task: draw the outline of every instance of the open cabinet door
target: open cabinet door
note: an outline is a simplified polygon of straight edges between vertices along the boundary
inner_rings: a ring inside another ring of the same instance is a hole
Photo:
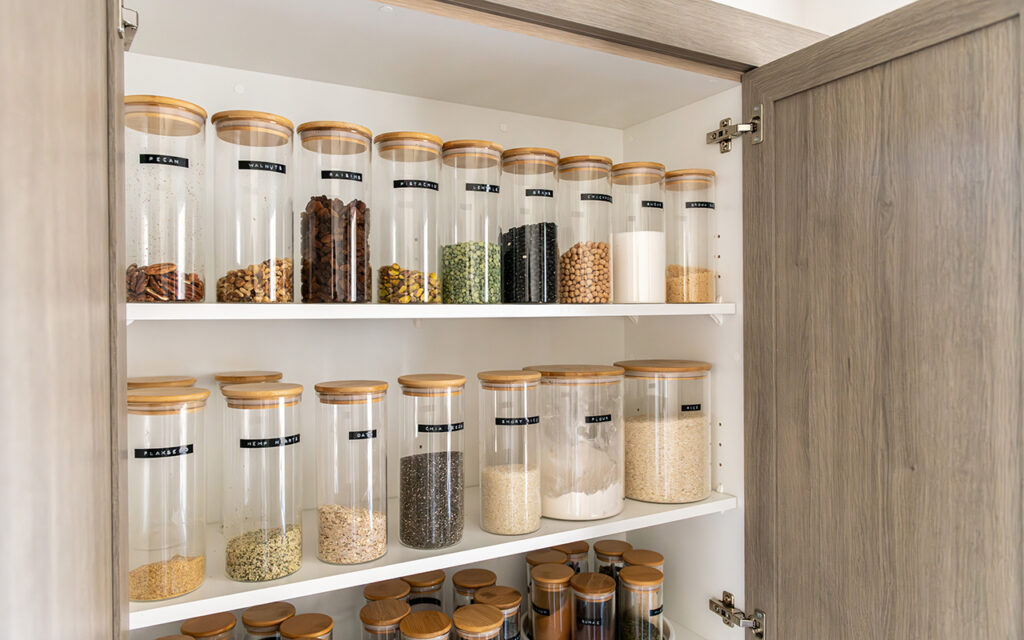
[[[1024,638],[1024,518],[1022,514],[1022,337],[1021,2],[1008,0],[923,1],[748,73],[744,80],[744,114],[763,104],[763,143],[744,142],[746,609],[766,611],[768,639]]]

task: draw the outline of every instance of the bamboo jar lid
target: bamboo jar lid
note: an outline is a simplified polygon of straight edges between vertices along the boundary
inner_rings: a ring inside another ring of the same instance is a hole
[[[312,152],[329,155],[351,155],[368,151],[372,135],[370,129],[358,124],[339,121],[311,121],[300,124],[295,131],[299,134],[302,147]]]
[[[530,387],[535,386],[537,382],[541,379],[541,375],[538,371],[516,370],[493,370],[489,371],[478,372],[477,377],[484,389],[493,390],[511,390],[517,387],[525,386]]]
[[[552,547],[552,549],[565,553],[569,556],[585,554],[589,551],[590,547],[586,541],[578,541]]]
[[[266,382],[276,382],[281,380],[283,376],[282,372],[270,370],[240,370],[215,373],[214,376],[215,381],[222,384],[236,384]]]
[[[127,378],[127,386],[128,390],[149,387],[191,387],[196,384],[197,378],[192,376],[176,375],[168,376],[137,376]]]
[[[655,568],[664,565],[664,556],[656,551],[646,550],[631,549],[626,551],[622,554],[623,561],[629,566],[641,566]]]
[[[480,604],[487,604],[498,608],[504,610],[519,606],[522,601],[522,596],[519,591],[511,587],[494,585],[482,588],[477,591],[474,595],[474,601]]]
[[[287,602],[272,602],[247,608],[242,614],[242,623],[248,628],[259,629],[269,627],[275,627],[296,614],[295,606]]]
[[[455,394],[461,393],[466,382],[465,376],[454,374],[433,373],[429,374],[413,374],[401,376],[397,379],[405,396],[418,396],[441,395],[448,393]]]
[[[662,572],[653,568],[642,566],[629,566],[621,568],[618,574],[620,583],[627,586],[646,587],[654,587],[662,584],[664,580],[664,576]]]
[[[333,618],[324,614],[314,613],[298,614],[286,620],[279,626],[279,635],[290,640],[305,638],[317,638],[333,630]]]
[[[452,615],[454,625],[458,630],[471,633],[486,633],[500,628],[504,621],[504,616],[500,610],[492,605],[482,604],[471,604],[458,608]]]
[[[209,390],[204,388],[172,386],[173,387],[146,387],[129,389],[127,393],[127,401],[129,405],[137,405],[142,404],[158,406],[170,406],[185,403],[204,402],[210,395]]]
[[[502,155],[502,163],[504,171],[512,174],[531,175],[554,173],[561,155],[556,151],[551,149],[539,147],[519,147],[504,151]]]
[[[617,540],[602,540],[594,543],[594,548],[595,554],[603,556],[607,558],[616,558],[621,557],[624,552],[633,549],[632,545],[628,542]]]
[[[315,389],[322,404],[334,404],[345,405],[375,403],[382,402],[388,386],[388,382],[376,380],[341,380],[316,383]]]
[[[254,147],[267,147],[282,146],[290,141],[294,126],[290,120],[282,116],[266,112],[247,110],[228,110],[215,113],[210,120],[216,127],[218,138],[226,142],[238,145]]]
[[[363,590],[363,595],[365,599],[374,601],[405,598],[410,592],[410,584],[404,580],[396,578],[377,582],[366,585]]]
[[[609,595],[614,593],[617,584],[613,578],[605,574],[590,572],[584,572],[573,576],[570,580],[570,584],[574,590],[582,594],[589,595]]]
[[[442,140],[437,136],[426,133],[411,131],[395,131],[377,135],[374,139],[378,149],[378,153],[382,159],[397,162],[417,162],[436,161],[440,155]]]
[[[642,185],[659,183],[664,179],[665,165],[655,162],[627,162],[613,165],[612,170],[612,183],[619,185]]]
[[[227,385],[222,388],[222,393],[226,397],[229,408],[244,409],[257,409],[283,405],[288,407],[298,404],[304,386],[294,383],[272,382],[264,382],[262,383],[252,383]]]
[[[617,366],[576,364],[571,365],[533,365],[523,368],[527,370],[537,371],[541,373],[545,384],[578,384],[582,383],[591,384],[614,384],[619,382],[618,377],[624,375],[624,369]]]
[[[460,169],[484,169],[497,167],[500,162],[503,150],[502,146],[494,142],[484,140],[464,139],[445,142],[442,147],[442,160],[446,165]]]
[[[549,563],[536,566],[530,572],[534,585],[540,588],[562,585],[567,585],[573,576],[576,575],[573,569],[563,564],[551,564]]]
[[[400,623],[401,634],[410,638],[421,639],[431,639],[449,632],[452,626],[451,619],[443,613],[433,610],[410,613]]]
[[[672,359],[642,359],[615,362],[615,365],[623,368],[627,372],[666,373],[687,373],[707,371],[712,368],[711,363],[694,360]]]
[[[526,561],[529,566],[534,567],[543,564],[565,564],[568,560],[567,554],[553,549],[542,549],[529,552],[525,557]]]
[[[129,95],[124,97],[126,127],[142,133],[176,137],[196,135],[202,131],[207,117],[207,111],[195,104],[184,100],[162,96],[148,95]]]
[[[410,613],[410,606],[405,602],[395,599],[380,599],[369,603],[362,607],[359,613],[360,620],[364,625],[379,626],[389,626],[396,625]]]
[[[497,578],[496,574],[490,570],[478,568],[469,568],[455,573],[452,578],[453,586],[465,589],[478,589],[496,584]]]
[[[237,621],[233,613],[228,612],[222,612],[189,619],[183,622],[180,627],[181,634],[195,638],[203,638],[217,635],[232,629],[236,626]]]
[[[401,579],[407,583],[412,587],[420,588],[438,585],[444,582],[446,575],[443,570],[436,570],[403,577]]]

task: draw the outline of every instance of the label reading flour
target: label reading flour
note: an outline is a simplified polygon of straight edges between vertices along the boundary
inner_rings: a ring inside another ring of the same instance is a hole
[[[148,459],[173,457],[191,454],[195,451],[193,443],[174,447],[152,448],[140,448],[134,449],[134,458],[139,459]]]
[[[605,414],[601,415],[585,416],[585,423],[587,424],[602,423],[611,422],[611,414]]]
[[[499,193],[501,188],[497,185],[478,183],[465,183],[465,190],[469,192]]]
[[[349,432],[348,437],[349,440],[358,440],[373,439],[377,437],[377,431],[375,428],[374,430],[356,431]]]
[[[685,208],[698,208],[715,209],[715,203],[711,202],[703,201],[694,201],[685,203]]]
[[[419,433],[442,433],[462,431],[464,428],[464,422],[458,422],[460,423],[442,424],[418,424],[417,429]]]
[[[525,191],[525,195],[528,197],[542,197],[553,198],[554,194],[553,190],[548,189],[528,188]]]
[[[642,200],[640,205],[644,208],[650,208],[663,209],[663,202],[661,201],[646,200]]]
[[[685,412],[701,411],[701,404],[697,403],[698,404],[685,404],[681,405],[680,411]]]
[[[397,189],[402,188],[414,188],[438,191],[439,187],[437,182],[424,180],[404,179],[393,181],[393,188]]]
[[[152,164],[167,165],[185,168],[189,167],[189,158],[175,156],[154,154],[140,154],[140,164]]]
[[[540,421],[539,416],[532,416],[530,417],[508,418],[495,418],[495,425],[500,426],[522,426],[536,424]]]
[[[300,442],[300,434],[295,434],[281,438],[255,439],[239,439],[239,447],[244,449],[255,448],[272,448],[276,447],[287,446]]]
[[[273,172],[282,174],[286,174],[286,166],[282,164],[270,162],[253,161],[245,160],[240,160],[238,163],[238,170],[255,170]]]
[[[363,181],[363,174],[358,172],[345,171],[341,170],[321,170],[321,179],[328,180],[345,180],[361,182]]]

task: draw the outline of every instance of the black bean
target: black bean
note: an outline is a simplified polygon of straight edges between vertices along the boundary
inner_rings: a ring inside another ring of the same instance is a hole
[[[537,223],[511,228],[501,234],[502,266],[502,285],[503,303],[550,303],[557,302],[558,288],[558,264],[557,225],[553,223]]]

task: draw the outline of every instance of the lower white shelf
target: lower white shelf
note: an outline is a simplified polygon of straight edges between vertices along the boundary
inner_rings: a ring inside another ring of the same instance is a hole
[[[521,536],[502,536],[483,532],[479,526],[479,488],[471,487],[466,490],[465,530],[461,543],[444,549],[424,551],[404,547],[399,542],[397,516],[389,518],[388,552],[380,559],[360,565],[337,566],[320,562],[316,557],[316,510],[305,511],[303,519],[304,541],[302,569],[290,576],[272,581],[256,583],[240,583],[226,578],[224,567],[225,542],[217,524],[208,526],[206,576],[202,586],[192,593],[165,601],[130,604],[129,629],[138,629],[221,611],[234,610],[276,600],[286,600],[358,586],[380,580],[493,559],[583,539],[590,539],[735,509],[738,501],[733,495],[714,493],[704,501],[681,505],[654,504],[627,500],[622,513],[612,518],[584,522],[543,519],[539,531]],[[389,514],[398,514],[397,498],[389,502]]]

